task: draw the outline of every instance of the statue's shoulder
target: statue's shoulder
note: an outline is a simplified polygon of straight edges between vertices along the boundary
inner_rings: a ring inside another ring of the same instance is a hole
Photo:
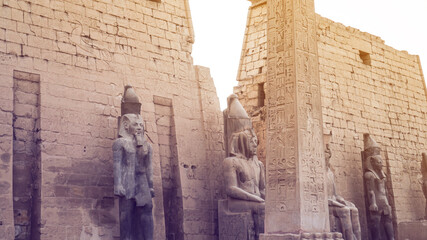
[[[366,170],[366,171],[364,175],[365,179],[373,179],[377,178],[375,173],[373,172],[371,171],[373,170]]]
[[[153,149],[151,144],[150,144],[148,141],[143,144],[146,145],[147,153],[148,156],[152,156],[153,152]]]
[[[240,159],[237,157],[228,157],[224,159],[223,164],[225,166],[235,166],[240,164],[241,159]]]
[[[259,167],[263,168],[264,170],[264,166],[263,162],[261,162],[257,157],[257,160],[256,160]]]
[[[123,147],[129,140],[125,138],[121,137],[119,138],[117,138],[113,143],[113,150],[117,150]]]
[[[248,164],[248,160],[241,158],[233,156],[234,157],[229,157],[225,159],[224,160],[223,164],[223,168],[233,170],[235,170],[239,172],[242,171],[247,168]]]
[[[146,143],[148,147],[147,147],[149,152],[151,152],[152,154],[153,149],[151,144],[147,141]]]

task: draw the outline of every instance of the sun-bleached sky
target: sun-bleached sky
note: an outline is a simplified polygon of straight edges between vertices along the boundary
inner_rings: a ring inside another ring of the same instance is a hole
[[[194,64],[209,67],[216,86],[222,109],[226,108],[226,99],[233,91],[233,87],[237,85],[236,79],[246,23],[248,9],[251,4],[246,0],[189,0],[195,35],[195,42],[192,53]],[[412,54],[420,56],[423,72],[427,73],[427,0],[315,0],[315,8],[317,13],[336,22],[359,29],[382,38],[386,44],[398,50],[405,50]]]

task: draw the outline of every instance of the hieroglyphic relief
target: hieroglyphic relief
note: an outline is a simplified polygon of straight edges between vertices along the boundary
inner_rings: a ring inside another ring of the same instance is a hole
[[[302,217],[301,214],[323,221],[327,221],[328,213],[325,188],[321,109],[316,42],[314,0],[273,0],[268,2],[268,54],[267,59],[268,97],[267,108],[268,115],[267,124],[267,192],[266,213],[272,215],[276,219],[286,220],[286,215]],[[293,227],[284,227],[285,232]],[[267,217],[266,221],[267,231],[269,226]],[[298,191],[303,193],[297,196]]]
[[[269,29],[267,34],[275,40],[269,42],[268,69],[269,93],[271,100],[268,104],[268,144],[269,148],[267,152],[267,190],[268,200],[266,204],[266,212],[277,214],[295,215],[295,213],[298,209],[296,198],[297,174],[297,153],[296,110],[295,103],[296,99],[295,90],[295,66],[294,61],[295,51],[293,47],[294,43],[293,34],[293,0],[277,0],[269,5]]]
[[[315,26],[314,6],[313,1],[308,0],[297,1],[295,28],[297,38],[296,41],[296,55],[297,93],[298,124],[301,150],[300,165],[302,175],[300,177],[303,187],[302,191],[305,204],[302,205],[305,213],[327,212],[325,197],[326,198],[324,186],[325,182],[324,175],[322,128],[320,97],[319,78],[317,68],[318,62],[317,52],[314,46],[316,42],[316,33],[312,30]]]

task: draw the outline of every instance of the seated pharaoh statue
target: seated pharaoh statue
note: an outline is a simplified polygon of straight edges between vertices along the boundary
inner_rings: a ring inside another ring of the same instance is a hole
[[[336,191],[335,178],[334,174],[330,167],[330,159],[332,156],[331,151],[327,143],[325,151],[325,158],[327,170],[327,177],[328,201],[330,218],[331,230],[333,232],[341,232],[343,235],[345,240],[361,240],[361,231],[359,219],[359,214],[358,210],[353,203],[347,201],[342,197],[338,195]]]
[[[264,166],[258,159],[256,154],[257,148],[257,138],[253,130],[245,130],[241,132],[233,134],[231,145],[231,157],[226,158],[223,163],[223,168],[225,179],[225,187],[227,196],[231,198],[252,202],[263,203],[265,197]]]
[[[219,201],[219,234],[220,239],[259,239],[259,234],[264,232],[265,186],[265,172],[263,164],[257,159],[257,138],[252,128],[252,124],[250,119],[238,100],[236,95],[233,95],[228,98],[228,108],[224,111],[225,133],[227,156],[223,162],[224,183],[227,199]]]

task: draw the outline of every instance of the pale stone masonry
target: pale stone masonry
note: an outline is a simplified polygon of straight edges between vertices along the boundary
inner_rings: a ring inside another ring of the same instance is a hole
[[[13,204],[15,227],[15,239],[29,239],[33,232],[38,230],[40,215],[40,149],[39,145],[40,137],[40,119],[39,115],[40,111],[40,75],[36,74],[29,74],[24,72],[14,71],[14,85],[13,136]]]
[[[298,239],[306,239],[297,235],[303,233],[310,234],[310,238],[325,239],[329,238],[314,237],[314,234],[325,233],[329,232],[329,219],[325,172],[326,171],[324,157],[320,84],[318,66],[318,58],[316,28],[316,17],[314,9],[314,0],[272,0],[267,2],[267,84],[266,105],[267,109],[266,132],[266,186],[265,233],[261,240]]]
[[[218,238],[217,201],[222,197],[220,164],[224,157],[222,115],[209,69],[193,65],[191,54],[194,37],[188,0],[99,0],[85,1],[63,0],[0,0],[0,239],[14,239],[17,231],[23,235],[31,233],[34,239],[117,239],[119,235],[118,204],[113,195],[113,170],[111,145],[116,138],[121,96],[125,85],[132,85],[142,103],[142,112],[148,136],[153,147],[155,197],[154,201],[155,239],[165,239],[167,233],[177,239],[206,240]],[[324,135],[331,135],[330,145],[338,190],[347,199],[355,203],[361,214],[362,229],[366,229],[365,205],[363,194],[361,152],[363,148],[362,133],[370,133],[382,147],[388,173],[395,224],[423,217],[424,198],[421,190],[419,164],[421,153],[427,149],[427,93],[418,57],[389,47],[379,38],[316,15],[317,41]],[[267,61],[266,0],[252,0],[238,76],[239,85],[234,89],[253,121],[260,143],[258,150],[261,161],[265,155],[265,118]],[[34,200],[20,206],[13,202],[26,199],[28,195],[18,196],[23,187],[29,187]],[[18,171],[30,172],[35,184],[27,185],[29,179]],[[164,206],[178,204],[176,212],[165,212]],[[174,199],[163,199],[163,192],[170,194]],[[172,180],[177,184],[164,188]],[[29,215],[33,224],[28,224]]]
[[[208,69],[192,65],[191,50],[194,39],[188,0],[95,0],[91,1],[51,0],[30,1],[20,0],[0,0],[0,7],[0,226],[0,239],[13,239],[17,223],[13,201],[14,185],[13,164],[15,151],[13,146],[14,92],[14,70],[39,76],[40,92],[39,112],[40,124],[40,140],[35,142],[40,148],[41,174],[41,211],[39,228],[33,235],[34,239],[115,239],[119,236],[118,203],[113,196],[113,170],[111,146],[117,135],[117,119],[120,114],[120,101],[124,85],[131,84],[142,102],[142,115],[146,123],[146,129],[154,150],[154,180],[156,195],[154,199],[155,239],[165,239],[165,215],[162,182],[166,183],[172,175],[181,182],[180,191],[176,196],[180,211],[167,219],[180,219],[180,229],[171,230],[184,239],[216,239],[217,229],[217,200],[221,193],[219,171],[213,170],[223,160],[222,131],[222,117],[215,88]],[[173,164],[162,177],[161,163],[169,159]],[[166,115],[165,122],[161,123],[158,116]],[[162,98],[169,102],[165,109]]]
[[[392,204],[396,223],[423,218],[425,200],[418,180],[421,175],[419,167],[422,153],[427,147],[427,92],[421,67],[419,57],[389,47],[380,38],[316,15],[320,82],[321,89],[324,135],[332,135],[330,142],[332,154],[331,164],[335,172],[338,190],[343,197],[355,203],[361,214],[362,229],[366,235],[366,226],[365,205],[363,193],[363,173],[360,153],[363,149],[363,133],[370,133],[382,147],[390,185],[388,187],[395,200]],[[252,118],[260,143],[259,158],[265,161],[265,124],[266,112],[261,100],[269,92],[263,92],[266,87],[266,56],[267,10],[265,1],[254,1],[248,12],[248,20],[238,75],[239,82],[234,91]]]

